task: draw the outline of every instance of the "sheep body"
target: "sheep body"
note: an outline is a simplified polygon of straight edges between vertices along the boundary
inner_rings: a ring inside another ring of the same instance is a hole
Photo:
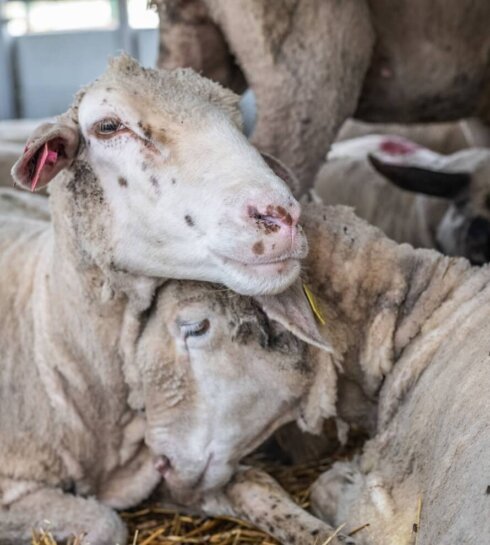
[[[444,257],[431,250],[413,250],[409,245],[397,245],[383,236],[381,232],[358,219],[347,208],[312,205],[305,210],[304,223],[312,251],[307,261],[310,282],[326,318],[322,331],[340,356],[344,373],[339,374],[337,414],[347,424],[369,430],[373,438],[367,444],[362,455],[355,461],[337,464],[318,481],[313,490],[314,511],[332,524],[347,523],[347,532],[366,523],[371,524],[355,536],[359,544],[413,544],[419,499],[423,505],[416,541],[422,545],[443,542],[477,543],[481,536],[490,533],[485,482],[481,477],[486,471],[485,453],[490,439],[483,416],[488,405],[485,393],[489,386],[484,364],[488,359],[488,301],[490,297],[490,271],[488,267],[472,268],[466,260]]]

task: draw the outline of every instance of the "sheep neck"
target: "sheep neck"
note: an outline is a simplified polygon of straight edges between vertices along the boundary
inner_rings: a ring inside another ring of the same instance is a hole
[[[385,237],[382,233],[354,216],[351,210],[343,207],[323,207],[308,204],[311,209],[306,215],[305,228],[310,244],[310,252],[305,269],[309,282],[320,297],[327,320],[326,328],[343,360],[344,373],[339,376],[339,412],[342,419],[372,431],[385,422],[393,408],[385,409],[387,386],[393,376],[406,373],[410,366],[416,367],[398,394],[403,396],[413,385],[445,338],[457,324],[455,311],[463,304],[475,305],[475,293],[489,285],[490,273],[485,270],[472,269],[466,260],[445,257],[431,250],[415,250],[407,245],[398,245]],[[391,395],[391,405],[397,403]],[[418,350],[417,357],[410,355]]]

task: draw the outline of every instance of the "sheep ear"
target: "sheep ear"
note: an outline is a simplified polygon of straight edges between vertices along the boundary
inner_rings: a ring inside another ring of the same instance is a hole
[[[468,186],[471,181],[471,174],[467,172],[452,172],[445,169],[447,158],[408,140],[398,137],[392,137],[381,140],[379,149],[369,154],[368,159],[375,170],[395,185],[407,191],[443,198],[452,199]]]
[[[311,306],[307,298],[301,281],[296,281],[293,285],[284,292],[280,294],[272,296],[257,296],[255,298],[268,318],[276,321],[300,339],[307,343],[330,353],[334,352],[332,346],[327,340],[323,338],[318,329],[315,316]]]
[[[320,350],[309,349],[308,357],[315,365],[315,374],[307,395],[301,404],[301,410],[297,422],[301,429],[310,433],[321,433],[324,419],[329,418],[336,415],[337,380],[337,357],[331,343],[319,333],[312,305],[317,305],[309,301],[305,293],[305,287],[301,281],[297,281],[284,292],[274,296],[260,296],[255,298],[269,318],[278,322],[296,336],[313,347],[320,348]],[[316,308],[316,313],[320,310]]]
[[[277,176],[283,180],[290,189],[292,193],[296,196],[299,192],[301,187],[299,180],[290,168],[286,166],[283,162],[271,155],[261,151],[261,155],[263,159],[269,167]]]
[[[302,401],[300,415],[297,420],[298,426],[304,431],[315,434],[320,434],[323,430],[323,421],[337,415],[336,407],[337,397],[337,379],[339,367],[334,355],[321,351],[317,351],[310,350],[309,358],[314,362],[316,371],[307,395]]]
[[[70,165],[75,157],[79,146],[79,133],[76,127],[61,123],[46,123],[37,128],[27,142],[23,154],[14,165],[11,172],[16,183],[22,187],[33,191],[46,185],[62,170]]]

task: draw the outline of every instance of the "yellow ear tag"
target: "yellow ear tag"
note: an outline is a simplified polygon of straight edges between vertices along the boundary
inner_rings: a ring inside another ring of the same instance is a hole
[[[316,318],[321,325],[325,325],[326,322],[318,305],[312,292],[307,285],[303,282],[303,289],[312,310]]]

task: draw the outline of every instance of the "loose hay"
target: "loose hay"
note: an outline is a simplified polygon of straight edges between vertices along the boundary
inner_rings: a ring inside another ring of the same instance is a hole
[[[156,503],[147,502],[138,508],[120,514],[128,527],[129,535],[128,543],[134,545],[212,544],[217,545],[278,545],[279,543],[267,534],[240,520],[232,517],[222,517],[216,518],[181,515]],[[264,469],[277,480],[302,508],[308,509],[311,486],[318,476],[329,468],[337,459],[346,457],[337,455],[314,462],[300,465],[285,465],[269,460],[263,455],[256,455],[247,462],[251,465]],[[48,531],[33,532],[32,545],[58,545]],[[71,540],[68,545],[83,545],[83,536],[79,536]]]

